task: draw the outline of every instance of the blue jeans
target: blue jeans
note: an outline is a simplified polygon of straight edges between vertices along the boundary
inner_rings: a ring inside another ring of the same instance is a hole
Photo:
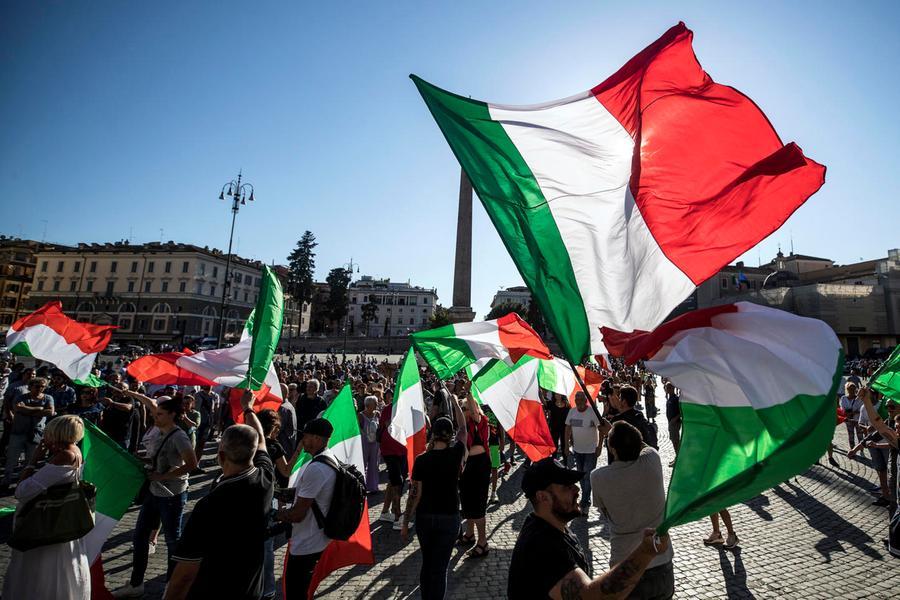
[[[187,491],[170,497],[159,497],[149,494],[142,505],[137,520],[133,537],[134,553],[133,570],[130,582],[132,586],[142,585],[148,562],[149,542],[152,532],[160,526],[165,536],[169,560],[167,569],[166,582],[171,575],[175,564],[171,558],[174,554],[182,529],[182,518],[187,499]]]
[[[6,485],[13,481],[13,476],[18,464],[20,455],[24,454],[25,464],[29,463],[38,444],[34,441],[34,434],[28,434],[10,434],[8,442],[6,460],[6,467],[3,479],[1,484]]]
[[[422,566],[420,572],[420,584],[421,596],[423,600],[441,600],[445,597],[447,582],[447,575],[450,559],[461,524],[460,514],[450,515],[432,515],[417,513],[415,528],[421,551],[422,559]]]
[[[264,544],[265,552],[263,578],[263,597],[274,597],[276,590],[276,581],[274,569],[275,564],[274,544],[275,540],[274,536],[266,539]]]
[[[597,461],[597,456],[595,452],[585,454],[574,452],[575,469],[586,473],[580,482],[581,492],[582,496],[580,502],[582,506],[587,506],[591,504],[591,492],[590,473],[595,469]]]

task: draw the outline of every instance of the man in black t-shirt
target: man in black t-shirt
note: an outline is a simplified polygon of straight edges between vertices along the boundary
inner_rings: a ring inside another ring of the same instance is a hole
[[[233,425],[224,431],[219,443],[218,460],[223,474],[215,481],[209,494],[198,501],[185,527],[173,557],[177,564],[166,590],[165,600],[221,598],[257,600],[262,596],[266,532],[273,496],[274,466],[268,454],[263,430],[252,408],[253,396],[246,392],[242,399],[246,425]]]
[[[628,557],[597,578],[591,578],[589,565],[578,540],[567,527],[567,523],[581,514],[578,502],[579,489],[577,484],[583,476],[583,472],[567,469],[550,457],[535,463],[526,471],[522,481],[522,490],[533,506],[533,513],[526,518],[512,554],[508,579],[508,596],[511,600],[545,598],[578,598],[585,599],[614,597],[626,597],[640,579],[651,559],[668,547],[668,535],[655,538],[652,529],[645,530],[643,541]]]
[[[642,435],[643,442],[658,451],[658,442],[656,426],[648,421],[641,412],[637,411],[634,407],[639,398],[637,390],[631,386],[623,386],[610,397],[613,407],[617,409],[618,413],[610,418],[611,422],[625,421],[635,427]],[[609,461],[613,462],[615,457],[609,456]]]

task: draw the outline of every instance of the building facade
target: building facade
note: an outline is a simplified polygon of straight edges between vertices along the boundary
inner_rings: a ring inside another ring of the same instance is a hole
[[[493,309],[500,305],[509,303],[518,304],[527,309],[531,303],[531,293],[527,286],[513,286],[496,291],[489,308]]]
[[[219,250],[171,242],[136,245],[123,242],[99,244],[80,244],[75,248],[46,249],[37,253],[29,306],[31,311],[52,300],[60,300],[68,315],[78,320],[119,326],[112,337],[114,342],[185,344],[200,338],[218,336],[227,255]],[[255,305],[261,280],[261,263],[233,256],[225,312],[225,341],[234,342],[239,339],[244,323]],[[299,331],[309,326],[308,307],[302,312],[287,297],[285,320]]]
[[[803,316],[819,319],[829,324],[837,334],[849,358],[889,350],[900,342],[900,249],[890,249],[886,257],[847,265],[835,265],[831,260],[792,254],[785,256],[780,253],[774,260],[760,268],[745,267],[740,264],[724,268],[718,275],[699,286],[693,297],[698,308],[740,301],[749,301],[775,307]]]
[[[28,240],[0,237],[0,333],[5,333],[16,320],[30,312],[28,301],[33,281],[36,264],[36,254],[46,249],[59,248],[64,247]]]
[[[436,290],[412,285],[408,283],[396,283],[386,279],[375,279],[370,276],[362,276],[358,281],[351,283],[348,291],[349,301],[349,310],[346,320],[348,335],[374,337],[397,337],[430,327],[430,319],[434,312],[438,297]],[[372,308],[365,308],[368,304]]]

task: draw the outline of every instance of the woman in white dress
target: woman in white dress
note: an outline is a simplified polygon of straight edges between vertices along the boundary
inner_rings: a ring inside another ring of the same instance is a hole
[[[89,600],[91,596],[90,567],[83,538],[72,541],[42,546],[23,552],[13,550],[3,585],[2,598],[50,598],[64,600]],[[84,436],[83,420],[73,415],[63,415],[52,420],[47,424],[42,440],[25,470],[15,490],[15,496],[18,501],[17,512],[30,500],[52,486],[64,483],[71,483],[81,478],[82,456],[77,444]],[[36,465],[43,457],[49,457],[46,464],[37,470]]]

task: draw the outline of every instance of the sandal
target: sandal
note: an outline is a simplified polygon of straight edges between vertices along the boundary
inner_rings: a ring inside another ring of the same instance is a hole
[[[468,546],[472,544],[475,540],[475,535],[468,536],[464,534],[460,534],[456,541],[456,545],[461,546]]]
[[[484,545],[479,545],[477,544],[471,549],[467,552],[467,558],[483,558],[489,554],[489,548],[486,542]]]

